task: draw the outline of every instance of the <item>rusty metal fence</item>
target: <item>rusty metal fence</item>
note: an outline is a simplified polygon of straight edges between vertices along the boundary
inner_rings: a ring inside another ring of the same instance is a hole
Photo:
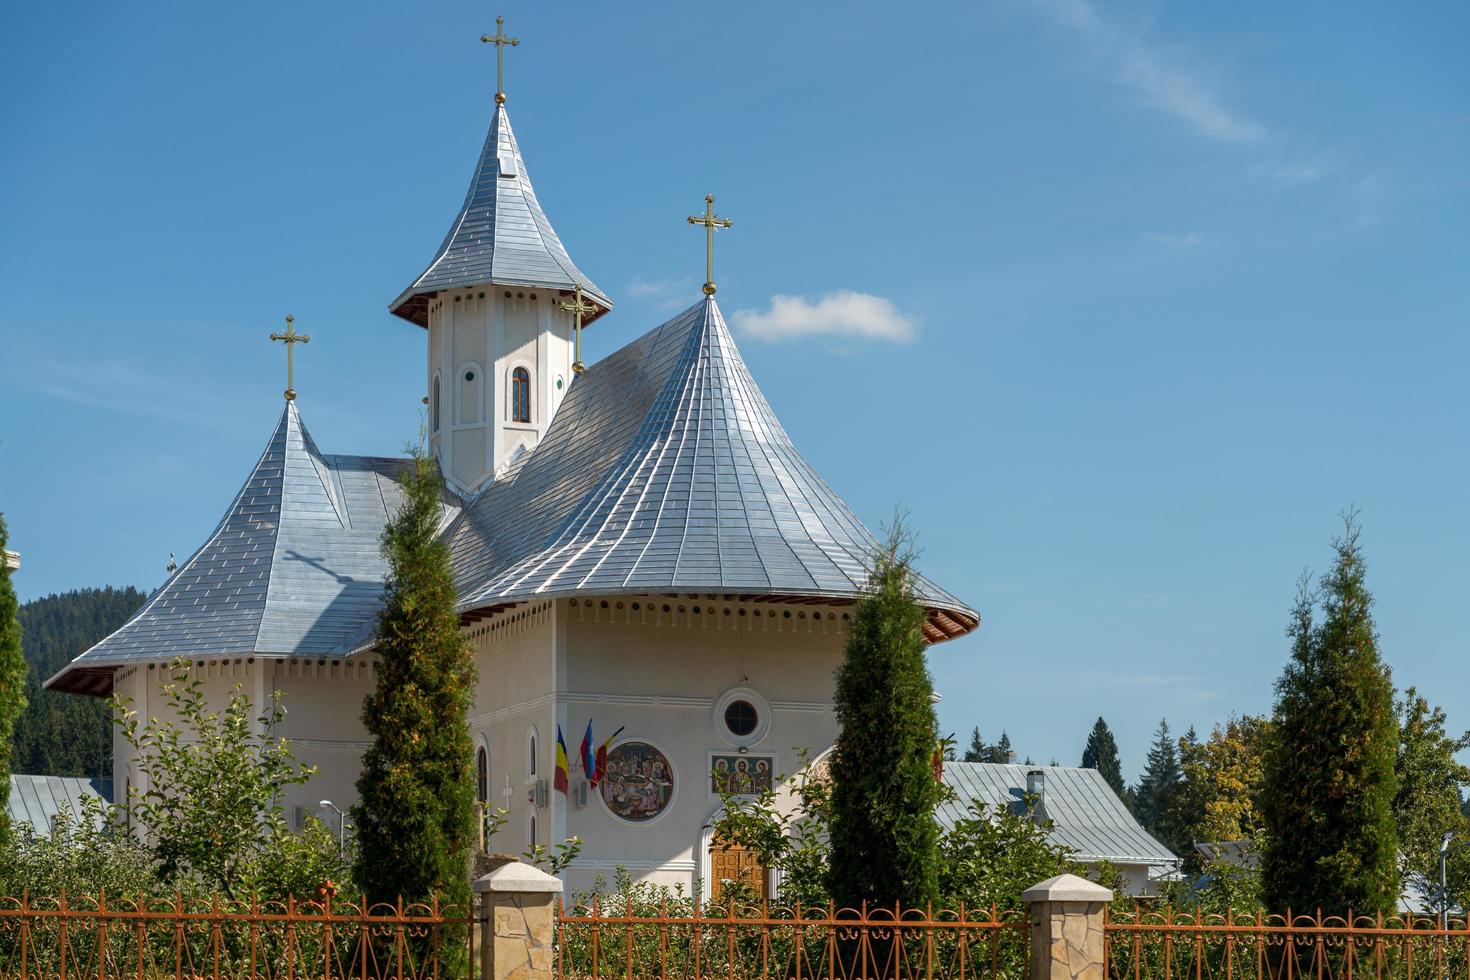
[[[1228,913],[1222,914],[1186,914],[1167,909],[1153,911],[1137,909],[1130,913],[1109,915],[1104,927],[1107,980],[1460,980],[1470,980],[1470,930],[1463,919],[1450,920],[1443,928],[1435,918],[1364,916],[1338,917]]]
[[[672,911],[667,903],[602,907],[595,901],[590,905],[558,909],[556,928],[556,975],[563,980],[836,980],[875,978],[902,980],[1022,980],[1026,975],[1029,928],[1024,913],[1007,913],[994,909],[925,909],[816,907],[693,903]]]
[[[467,912],[430,905],[362,905],[328,899],[321,902],[239,903],[216,898],[200,901],[185,898],[121,900],[62,896],[57,898],[0,898],[0,978],[26,980],[162,980],[451,980],[472,975],[471,922]]]

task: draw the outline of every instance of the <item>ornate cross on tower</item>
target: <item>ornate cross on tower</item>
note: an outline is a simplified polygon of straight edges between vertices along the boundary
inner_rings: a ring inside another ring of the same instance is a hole
[[[583,300],[581,285],[577,284],[574,288],[574,299],[571,303],[561,301],[557,304],[559,309],[573,313],[574,319],[575,351],[574,355],[573,370],[576,375],[582,373],[585,369],[580,356],[580,345],[583,316],[597,311],[598,307]]]
[[[286,345],[287,361],[288,385],[284,393],[285,398],[288,402],[294,400],[296,393],[294,389],[293,366],[293,348],[296,343],[308,343],[310,339],[309,335],[299,335],[294,332],[294,316],[288,314],[285,319],[286,323],[286,332],[273,332],[270,336],[270,340],[282,342]]]
[[[495,97],[496,104],[501,105],[505,104],[506,100],[503,81],[503,50],[506,45],[514,47],[519,45],[519,38],[508,37],[503,31],[503,17],[497,17],[497,32],[493,35],[482,35],[481,39],[482,43],[490,43],[496,45],[497,63],[497,89]]]
[[[702,225],[706,228],[707,238],[707,270],[706,281],[703,286],[703,292],[708,296],[714,296],[716,289],[712,272],[713,235],[716,228],[731,228],[733,223],[728,219],[721,218],[715,215],[713,207],[715,198],[712,194],[705,197],[706,211],[703,216],[691,215],[686,220],[692,225]]]

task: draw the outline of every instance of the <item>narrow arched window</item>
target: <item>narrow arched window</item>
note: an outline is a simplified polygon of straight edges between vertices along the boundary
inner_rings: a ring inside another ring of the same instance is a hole
[[[512,373],[512,421],[519,423],[531,423],[531,408],[530,381],[529,372],[523,367],[516,367]]]
[[[482,804],[488,803],[489,771],[488,754],[483,744],[477,749],[476,760],[476,792],[477,800]]]
[[[533,726],[528,729],[527,741],[526,775],[528,780],[534,779],[538,774],[538,734],[536,728]]]
[[[438,432],[440,428],[441,414],[441,376],[437,373],[433,377],[430,409],[431,421],[431,432]]]

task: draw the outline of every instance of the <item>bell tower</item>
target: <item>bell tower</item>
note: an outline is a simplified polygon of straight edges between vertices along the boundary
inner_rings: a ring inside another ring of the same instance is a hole
[[[429,266],[390,306],[391,312],[427,330],[428,440],[447,480],[464,494],[477,492],[539,442],[575,375],[578,328],[612,309],[611,301],[576,267],[538,202],[508,117],[503,88],[503,50],[520,42],[503,34],[503,20],[497,17],[497,32],[481,40],[496,47],[498,84],[493,117],[463,204]]]

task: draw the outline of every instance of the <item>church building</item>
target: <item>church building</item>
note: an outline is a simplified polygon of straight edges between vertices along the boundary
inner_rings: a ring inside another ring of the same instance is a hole
[[[428,445],[446,479],[442,531],[451,549],[462,629],[474,648],[479,680],[471,716],[479,799],[509,814],[487,848],[515,852],[577,836],[584,847],[565,877],[574,891],[622,865],[636,878],[710,891],[726,870],[711,865],[710,821],[717,814],[720,787],[754,791],[798,766],[798,751],[823,752],[838,735],[832,698],[852,606],[863,590],[876,538],[798,452],[749,372],[717,304],[713,273],[691,306],[594,365],[580,364],[580,330],[611,312],[612,300],[574,262],[539,202],[507,113],[502,83],[464,202],[426,268],[388,306],[424,339]],[[221,703],[238,684],[259,706],[278,690],[288,713],[274,731],[321,773],[284,800],[289,818],[317,814],[322,799],[349,807],[367,737],[359,716],[374,679],[374,633],[386,569],[378,539],[400,500],[401,457],[329,454],[314,443],[288,383],[284,409],[220,524],[127,623],[48,680],[51,689],[98,697],[119,693],[144,716],[159,715],[170,662],[180,657]],[[942,642],[978,628],[978,613],[925,578],[917,579],[929,642]],[[113,775],[119,800],[140,780],[125,743],[117,741]],[[714,215],[713,198],[689,220],[711,238],[730,223]],[[289,350],[308,339],[289,324],[279,338]],[[497,54],[515,41],[496,28]],[[570,762],[558,766],[559,739]]]

